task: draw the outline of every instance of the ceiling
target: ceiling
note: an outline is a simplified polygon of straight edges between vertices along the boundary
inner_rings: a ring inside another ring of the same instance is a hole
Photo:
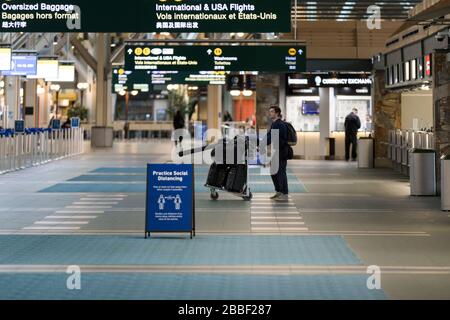
[[[292,4],[292,17],[299,21],[334,20],[340,21],[361,20],[367,19],[370,15],[367,11],[369,6],[378,5],[381,10],[381,18],[385,20],[406,20],[408,17],[408,11],[423,0],[411,0],[407,1],[389,0],[380,1],[368,0],[355,0],[351,1],[339,0],[318,0],[314,1],[298,0],[291,0]]]

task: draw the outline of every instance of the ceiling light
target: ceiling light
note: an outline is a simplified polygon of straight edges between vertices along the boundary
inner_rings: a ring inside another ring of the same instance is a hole
[[[131,95],[135,96],[140,92],[137,90],[132,90],[131,93]]]
[[[230,93],[230,95],[235,97],[239,96],[241,92],[239,91],[241,90],[231,90]]]
[[[246,97],[248,97],[252,96],[253,92],[252,90],[245,90],[241,93]]]
[[[121,96],[124,96],[126,93],[126,91],[122,90],[121,91],[120,90],[118,94]]]

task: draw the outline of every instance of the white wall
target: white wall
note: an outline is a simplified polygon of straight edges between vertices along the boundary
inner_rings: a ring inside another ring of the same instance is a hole
[[[401,125],[402,129],[419,129],[424,127],[429,128],[433,125],[433,104],[432,93],[431,89],[426,91],[422,91],[403,93],[401,98],[402,102],[401,109]],[[414,128],[414,119],[417,119],[418,128]]]

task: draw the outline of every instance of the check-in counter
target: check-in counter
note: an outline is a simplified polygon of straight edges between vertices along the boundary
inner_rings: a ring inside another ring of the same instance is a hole
[[[320,145],[320,132],[297,132],[298,141],[297,145],[293,147],[294,153],[295,158],[309,160],[323,160],[325,155],[321,154]],[[345,160],[345,132],[332,132],[328,138],[335,138],[335,160]],[[361,132],[358,134],[358,138],[363,137],[367,137],[369,133]]]

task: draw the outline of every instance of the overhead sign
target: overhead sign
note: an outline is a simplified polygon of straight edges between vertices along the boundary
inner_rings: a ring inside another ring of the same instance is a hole
[[[304,72],[306,69],[306,48],[303,46],[175,46],[169,47],[161,46],[139,45],[126,45],[125,50],[125,69],[135,71],[143,70],[150,71],[254,71],[281,72]]]
[[[369,75],[361,74],[291,74],[287,76],[287,82],[288,86],[295,87],[301,87],[305,88],[314,87],[335,87],[372,86],[372,80]]]
[[[163,232],[183,232],[190,233],[191,237],[195,231],[194,202],[194,188],[193,165],[185,164],[148,164],[147,169],[146,219],[145,226],[145,232],[146,238],[150,233]]]
[[[10,47],[8,46],[1,46],[0,44],[0,70],[3,71],[7,71],[11,70],[12,52]]]
[[[163,31],[172,32],[290,32],[291,26],[291,0],[285,0],[135,0],[124,3],[117,1],[67,0],[49,0],[45,1],[23,0],[1,0],[0,5],[0,32],[159,32]]]
[[[24,52],[17,51],[12,53],[11,70],[2,72],[2,75],[7,76],[19,76],[36,75],[37,69],[37,52],[22,51]]]
[[[148,87],[151,83],[152,85],[163,84],[187,84],[200,85],[204,84],[215,85],[224,85],[226,82],[226,77],[225,72],[220,72],[202,71],[195,73],[189,72],[167,71],[145,71],[141,70],[135,71],[127,71],[123,68],[113,68],[112,75],[112,93],[123,91],[132,90],[138,90],[143,87]]]

